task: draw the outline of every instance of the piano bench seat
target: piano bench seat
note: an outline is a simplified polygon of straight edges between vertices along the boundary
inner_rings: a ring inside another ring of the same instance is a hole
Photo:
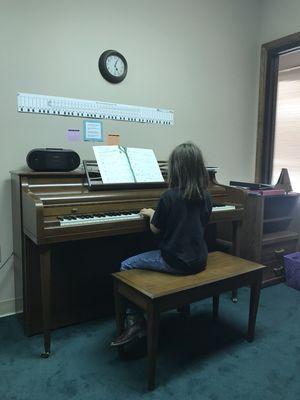
[[[218,318],[219,298],[220,293],[244,286],[251,286],[251,292],[250,307],[247,340],[252,341],[254,337],[254,331],[262,277],[262,271],[265,266],[220,252],[213,252],[208,255],[207,266],[205,270],[197,274],[185,276],[178,276],[147,270],[141,270],[137,269],[113,273],[117,331],[120,335],[124,329],[124,312],[123,301],[125,297],[142,309],[147,315],[148,379],[148,389],[153,390],[155,386],[155,371],[158,336],[159,314],[162,312],[183,307],[193,302],[213,296],[213,317]],[[119,351],[120,356],[123,351],[122,346]]]

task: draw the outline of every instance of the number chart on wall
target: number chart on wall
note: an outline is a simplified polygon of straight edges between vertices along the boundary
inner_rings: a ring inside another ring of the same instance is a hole
[[[174,111],[165,109],[145,107],[104,102],[61,97],[24,93],[18,93],[17,98],[18,112],[43,114],[57,116],[92,118],[107,119],[121,121],[155,124],[174,125]]]

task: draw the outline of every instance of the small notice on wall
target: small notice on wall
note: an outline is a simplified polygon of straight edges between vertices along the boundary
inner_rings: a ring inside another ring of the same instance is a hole
[[[109,145],[120,145],[120,135],[118,133],[114,133],[112,134],[108,134],[106,138],[106,144]]]
[[[67,139],[70,141],[79,141],[80,139],[80,130],[78,129],[68,129],[67,132]]]
[[[87,141],[98,141],[103,142],[102,126],[102,122],[98,120],[85,120],[83,121],[84,125],[84,140]]]

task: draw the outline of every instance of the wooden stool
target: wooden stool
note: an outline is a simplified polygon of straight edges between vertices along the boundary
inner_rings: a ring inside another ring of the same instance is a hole
[[[260,290],[262,278],[262,271],[265,266],[220,252],[209,253],[206,270],[195,275],[179,276],[139,269],[114,273],[114,287],[117,333],[121,334],[124,329],[124,310],[122,302],[123,296],[142,309],[147,315],[148,383],[148,389],[153,390],[155,386],[155,372],[158,337],[159,313],[177,308],[208,297],[213,297],[213,317],[217,318],[219,305],[219,294],[237,288],[250,285],[251,289],[250,305],[247,340],[252,341],[254,336],[256,317],[259,301]]]

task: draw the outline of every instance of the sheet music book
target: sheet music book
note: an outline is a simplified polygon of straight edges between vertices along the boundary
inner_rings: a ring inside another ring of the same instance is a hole
[[[121,146],[92,146],[102,179],[103,183],[127,183],[158,182],[164,182],[164,180],[154,153],[152,149],[128,148]]]

